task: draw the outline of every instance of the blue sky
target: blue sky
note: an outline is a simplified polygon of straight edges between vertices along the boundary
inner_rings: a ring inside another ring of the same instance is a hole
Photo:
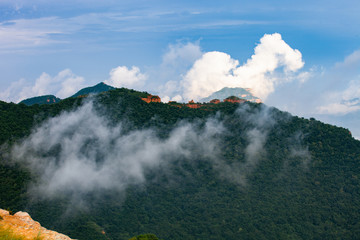
[[[222,86],[254,86],[256,92],[260,94],[265,103],[297,115],[315,118],[350,129],[356,137],[360,137],[359,119],[360,115],[360,27],[360,1],[336,1],[330,0],[306,1],[156,1],[74,0],[70,1],[20,0],[0,0],[0,100],[17,102],[23,98],[44,94],[56,94],[60,97],[66,97],[83,87],[105,81],[110,84],[144,90],[158,94],[167,99],[186,100],[194,94],[194,98]],[[266,68],[268,64],[275,64],[273,68]],[[264,59],[251,61],[252,57]],[[217,76],[221,85],[212,77]],[[202,88],[195,87],[202,83]]]

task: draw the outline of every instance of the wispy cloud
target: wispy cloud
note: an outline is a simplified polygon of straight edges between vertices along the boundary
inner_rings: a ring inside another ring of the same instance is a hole
[[[323,96],[325,99],[329,99],[325,103],[317,108],[317,109],[320,114],[343,115],[353,112],[360,111],[360,79],[354,80],[350,82],[345,90],[341,91],[335,91],[327,93]]]
[[[330,83],[333,87],[326,90],[321,96],[321,103],[316,110],[321,114],[340,115],[344,115],[352,112],[356,112],[360,110],[360,72],[359,68],[360,64],[360,49],[347,56],[342,62],[336,63],[332,69],[330,69],[324,77],[330,79],[329,86]]]
[[[22,18],[7,20],[0,22],[0,51],[32,48],[52,44],[69,43],[74,39],[76,34],[76,39],[86,39],[85,34],[95,34],[99,37],[99,33],[110,34],[148,32],[166,32],[183,31],[197,29],[219,28],[231,26],[235,26],[255,24],[267,24],[263,21],[259,21],[242,19],[229,20],[219,17],[215,20],[201,14],[187,14],[183,15],[177,12],[159,12],[151,13],[146,11],[114,12],[96,12],[67,17],[55,16],[36,18]]]
[[[61,41],[55,39],[52,35],[69,33],[71,28],[67,29],[63,24],[60,24],[59,19],[55,17],[47,17],[49,18],[29,19],[22,19],[6,21],[0,23],[0,49],[3,50],[20,48],[29,47],[34,47],[43,45],[51,43],[57,43]]]
[[[43,46],[51,44],[67,43],[71,41],[64,37],[75,33],[85,28],[86,25],[96,24],[97,18],[91,15],[89,15],[85,18],[90,21],[88,22],[82,17],[69,18],[51,17],[28,19],[19,19],[4,21],[0,23],[0,51],[6,52],[15,51],[19,49],[29,49]]]

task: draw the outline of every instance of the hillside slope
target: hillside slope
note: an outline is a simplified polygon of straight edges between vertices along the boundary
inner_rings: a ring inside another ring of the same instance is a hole
[[[316,120],[297,117],[262,104],[250,103],[224,103],[204,105],[197,109],[173,106],[162,103],[147,103],[140,98],[146,94],[124,89],[115,89],[89,99],[83,98],[67,99],[54,105],[30,106],[1,103],[0,135],[3,142],[0,169],[0,192],[0,206],[16,211],[25,209],[46,227],[64,233],[77,239],[126,239],[148,232],[154,233],[161,239],[356,239],[360,234],[360,142],[354,139],[347,129],[325,124]],[[70,211],[72,218],[67,217]]]

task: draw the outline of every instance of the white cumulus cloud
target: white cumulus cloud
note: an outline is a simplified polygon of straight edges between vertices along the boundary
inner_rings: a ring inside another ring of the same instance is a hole
[[[133,66],[129,69],[128,67],[124,66],[120,66],[115,68],[110,71],[110,79],[103,81],[107,84],[112,86],[117,87],[133,88],[142,87],[147,79],[147,75],[142,73],[141,73],[139,68],[135,66]]]
[[[208,52],[203,55],[200,59],[195,62],[193,66],[184,77],[182,84],[184,89],[184,95],[185,99],[193,99],[198,100],[199,98],[206,97],[212,93],[225,87],[234,87],[235,82],[236,84],[235,76],[231,74],[236,67],[238,66],[239,62],[231,58],[228,54],[221,52]]]
[[[182,81],[183,93],[185,99],[191,99],[198,100],[226,87],[236,87],[251,88],[255,95],[265,100],[269,94],[274,91],[276,84],[294,79],[291,75],[303,67],[302,54],[297,50],[290,47],[282,38],[280,34],[275,33],[273,34],[266,34],[260,39],[260,43],[255,48],[254,53],[246,63],[240,66],[238,60],[232,59],[230,55],[222,52],[208,52],[195,62],[192,68],[187,72]]]

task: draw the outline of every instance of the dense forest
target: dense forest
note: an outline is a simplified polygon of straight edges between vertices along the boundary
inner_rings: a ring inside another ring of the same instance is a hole
[[[127,239],[151,232],[161,239],[359,239],[360,233],[360,142],[353,138],[349,130],[323,123],[314,119],[301,118],[260,103],[235,103],[203,104],[199,109],[192,109],[180,104],[146,103],[140,99],[148,94],[122,88],[88,97],[69,98],[51,105],[29,105],[0,102],[0,208],[16,211],[25,211],[47,228],[61,232],[75,239]]]

